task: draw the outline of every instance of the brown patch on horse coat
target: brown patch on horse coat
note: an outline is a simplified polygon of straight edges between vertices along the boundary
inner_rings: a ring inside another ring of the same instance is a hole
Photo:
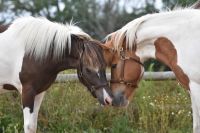
[[[171,41],[164,37],[161,37],[157,39],[154,44],[156,49],[156,53],[155,54],[156,58],[164,63],[170,67],[171,69],[175,74],[177,79],[183,86],[184,87],[188,89],[189,89],[189,80],[188,76],[184,73],[181,67],[177,65],[177,52],[174,46]]]
[[[8,84],[4,84],[3,87],[3,89],[10,90],[17,90],[17,88],[12,85]]]
[[[120,58],[117,52],[115,50],[114,52],[113,46],[114,48],[112,41],[107,41],[106,43],[101,45],[101,46],[103,50],[103,55],[106,62],[107,66],[111,66],[113,64],[117,64],[117,62],[119,59]]]

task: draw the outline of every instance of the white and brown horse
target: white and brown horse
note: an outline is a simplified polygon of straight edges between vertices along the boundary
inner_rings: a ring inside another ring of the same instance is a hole
[[[86,86],[93,96],[97,98],[102,105],[111,103],[111,94],[106,80],[105,69],[106,65],[103,56],[102,49],[98,42],[91,39],[89,35],[84,32],[78,27],[71,24],[65,25],[51,22],[44,18],[24,17],[15,20],[11,25],[5,27],[3,26],[0,27],[0,92],[2,93],[9,90],[16,90],[21,94],[24,118],[24,127],[25,133],[35,133],[37,126],[37,119],[40,106],[45,93],[45,92],[54,81],[58,73],[64,70],[73,68],[77,70],[80,81]]]
[[[192,103],[193,117],[193,129],[194,133],[200,133],[200,29],[200,10],[187,8],[189,9],[182,9],[160,13],[150,14],[141,17],[134,20],[130,22],[120,29],[110,35],[105,44],[104,51],[105,57],[107,57],[107,63],[111,65],[111,86],[113,93],[113,100],[112,104],[115,106],[124,106],[128,105],[130,99],[133,94],[135,89],[144,72],[143,62],[151,58],[157,59],[170,67],[175,74],[178,81],[187,89],[190,94]]]

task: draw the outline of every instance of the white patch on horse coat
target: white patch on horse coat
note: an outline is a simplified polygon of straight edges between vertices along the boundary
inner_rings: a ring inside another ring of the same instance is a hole
[[[136,53],[137,56],[140,57],[140,61],[143,62],[144,62],[150,58],[155,58],[155,47],[156,46],[152,45],[145,44],[143,45],[138,46]]]
[[[19,73],[21,70],[22,63],[24,54],[24,45],[20,43],[20,38],[17,38],[13,37],[11,32],[7,31],[3,32],[5,33],[0,34],[0,83],[1,85],[6,84],[10,84],[14,86],[20,91],[22,88],[21,83],[19,79]]]
[[[97,71],[97,77],[98,75],[99,79],[101,78],[100,75],[99,71],[98,73]]]
[[[104,101],[108,101],[110,104],[112,101],[112,99],[109,95],[105,90],[103,87],[103,93]]]
[[[34,112],[30,113],[30,108],[26,107],[23,109],[24,119],[24,129],[25,133],[36,133],[37,127],[37,122],[38,114],[40,107],[41,104],[44,96],[45,92],[43,92],[37,95],[36,96],[34,102],[34,106],[33,111]]]
[[[100,78],[100,74],[99,69],[95,68],[94,71],[96,72],[98,77]]]
[[[193,132],[196,133],[200,133],[200,84],[194,83],[196,82],[191,81],[189,85],[190,85],[190,94],[192,103],[193,117]]]
[[[32,122],[32,119],[34,119],[33,116],[34,118],[33,113],[30,113],[30,108],[26,107],[23,109],[24,121],[24,129],[25,133],[35,133],[35,129],[36,127],[35,123]]]

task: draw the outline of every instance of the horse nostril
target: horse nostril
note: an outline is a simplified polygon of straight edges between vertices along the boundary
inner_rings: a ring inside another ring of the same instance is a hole
[[[106,97],[104,101],[105,105],[111,105],[112,103],[112,99],[110,97]]]
[[[103,94],[104,104],[107,105],[111,105],[112,101],[112,99],[108,93],[107,93],[105,89],[103,89]]]
[[[123,92],[117,92],[115,93],[114,94],[114,95],[112,103],[113,106],[122,107],[123,105],[123,107],[127,105],[128,101],[129,100],[125,97]]]
[[[109,105],[109,103],[107,99],[105,99],[105,104],[108,105]]]

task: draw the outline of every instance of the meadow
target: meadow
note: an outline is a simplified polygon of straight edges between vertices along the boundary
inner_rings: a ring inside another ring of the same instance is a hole
[[[102,108],[97,101],[88,92],[86,88],[77,81],[54,84],[47,92],[40,110],[38,124],[38,133],[192,133],[192,117],[189,93],[179,85],[178,85],[176,81],[146,81],[142,80],[128,108],[124,108],[108,107]],[[19,93],[11,92],[13,93],[2,94],[0,97],[0,133],[23,133],[23,121]]]

